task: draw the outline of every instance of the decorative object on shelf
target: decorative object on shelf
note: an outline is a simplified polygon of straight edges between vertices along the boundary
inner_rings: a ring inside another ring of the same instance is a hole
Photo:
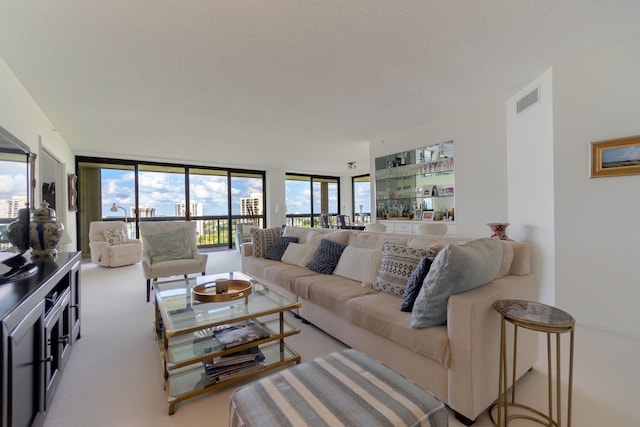
[[[492,232],[491,236],[489,237],[497,237],[501,240],[511,241],[514,239],[509,238],[506,234],[506,228],[511,224],[509,223],[487,223],[487,225],[491,228]]]
[[[77,176],[74,174],[68,174],[68,195],[69,205],[68,207],[69,211],[77,211]]]
[[[8,225],[7,228],[8,239],[14,247],[16,247],[20,252],[24,252],[29,249],[29,234],[30,212],[29,206],[18,210],[18,215],[16,220]]]
[[[47,259],[55,257],[58,254],[56,248],[61,239],[64,232],[64,228],[63,224],[57,221],[56,213],[54,209],[49,208],[48,202],[42,202],[40,208],[36,209],[33,214],[33,218],[29,226],[29,244],[32,249],[32,258],[39,259],[37,258]]]
[[[421,221],[423,218],[423,210],[420,208],[416,208],[414,211],[414,220],[416,220]]]
[[[434,219],[434,211],[423,211],[422,220],[427,221],[433,221]]]
[[[591,178],[601,177],[635,175],[640,174],[640,136],[622,138],[591,143]]]

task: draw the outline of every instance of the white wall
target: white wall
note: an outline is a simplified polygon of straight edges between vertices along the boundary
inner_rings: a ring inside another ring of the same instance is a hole
[[[590,142],[640,134],[640,37],[556,65],[553,69],[554,95],[555,228],[556,240],[556,303],[573,314],[583,324],[640,338],[640,311],[637,306],[640,298],[640,175],[589,179]]]
[[[56,157],[66,166],[66,174],[74,173],[75,165],[74,156],[69,146],[60,134],[54,130],[53,125],[15,76],[4,61],[0,58],[0,115],[0,124],[15,136],[30,147],[30,151],[37,154],[35,173],[37,187],[41,185],[42,181],[39,176],[39,170],[40,144],[51,153],[55,153]],[[74,243],[76,239],[76,216],[70,212],[61,216],[66,216],[65,229]],[[36,204],[38,207],[41,200],[41,192],[36,190],[35,195]],[[73,244],[64,245],[63,250],[74,250],[77,245]]]
[[[511,237],[515,240],[529,242],[532,254],[532,272],[536,275],[540,291],[540,301],[551,305],[555,304],[555,289],[554,270],[555,258],[554,217],[553,99],[552,73],[550,68],[537,79],[506,102],[507,126],[508,198],[509,221],[513,224],[508,230]],[[540,101],[519,114],[516,114],[516,101],[536,88],[539,89]]]
[[[372,182],[374,181],[374,158],[385,155],[450,140],[454,140],[455,176],[455,213],[456,231],[458,235],[481,237],[490,235],[490,230],[486,223],[507,220],[506,126],[504,105],[497,104],[467,114],[400,134],[379,136],[370,143]],[[375,198],[375,186],[371,192]],[[372,205],[375,213],[375,200]]]

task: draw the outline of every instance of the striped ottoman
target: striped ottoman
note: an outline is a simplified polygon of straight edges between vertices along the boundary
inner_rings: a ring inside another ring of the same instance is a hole
[[[231,427],[248,426],[265,427],[334,426],[419,426],[442,427],[448,425],[448,415],[444,404],[410,381],[382,364],[355,350],[350,349],[324,356],[302,364],[283,370],[236,390],[231,397],[229,422]]]

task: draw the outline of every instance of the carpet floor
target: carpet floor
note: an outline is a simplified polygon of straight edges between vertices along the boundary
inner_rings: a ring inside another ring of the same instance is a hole
[[[45,421],[45,427],[124,426],[206,426],[223,427],[228,425],[228,404],[230,395],[242,382],[176,405],[176,414],[169,416],[159,355],[153,329],[154,305],[145,301],[145,283],[140,264],[117,268],[100,267],[90,263],[83,263],[81,273],[82,286],[81,339],[75,344]],[[573,413],[575,426],[640,426],[638,416],[630,411],[637,396],[638,375],[617,376],[616,385],[609,385],[612,373],[610,363],[607,371],[602,372],[602,355],[612,355],[612,349],[621,346],[613,337],[578,328],[576,348],[576,364]],[[346,348],[343,344],[311,325],[307,325],[287,313],[288,320],[300,328],[302,332],[286,340],[301,354],[303,362],[324,354]],[[546,378],[544,363],[540,363],[518,383],[518,393],[531,404],[544,409],[546,400]],[[210,252],[206,273],[211,274],[241,269],[239,254],[234,251]],[[633,361],[638,349],[637,341],[623,340],[621,351],[615,354],[618,359],[607,362],[622,366]],[[475,427],[485,427],[493,425],[486,412],[478,418]],[[450,427],[462,426],[450,413]],[[608,395],[603,397],[596,391],[601,387],[608,390]],[[589,352],[597,346],[599,353]]]

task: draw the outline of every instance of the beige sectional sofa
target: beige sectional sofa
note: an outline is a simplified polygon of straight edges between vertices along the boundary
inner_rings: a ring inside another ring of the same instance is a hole
[[[380,361],[429,391],[455,411],[457,417],[468,424],[497,400],[499,356],[500,317],[491,305],[498,299],[537,300],[538,294],[534,279],[530,272],[530,251],[527,243],[501,242],[505,250],[498,278],[474,289],[451,296],[446,307],[446,324],[423,328],[411,328],[412,313],[400,311],[402,297],[373,289],[367,281],[359,278],[376,277],[379,264],[356,262],[344,263],[331,274],[319,274],[291,262],[291,257],[285,257],[285,262],[254,256],[253,243],[244,244],[241,251],[243,271],[285,295],[302,303],[298,315],[351,347],[361,351]],[[475,239],[446,236],[426,236],[347,230],[314,229],[287,227],[282,235],[297,238],[299,245],[319,245],[322,238],[355,248],[374,250],[381,254],[386,242],[413,248],[444,248],[447,244],[457,245]],[[517,372],[518,379],[537,361],[537,336],[526,331],[518,335]],[[335,274],[350,270],[347,277]],[[260,242],[262,248],[259,252],[264,255],[264,242]],[[438,274],[432,267],[430,274]]]

